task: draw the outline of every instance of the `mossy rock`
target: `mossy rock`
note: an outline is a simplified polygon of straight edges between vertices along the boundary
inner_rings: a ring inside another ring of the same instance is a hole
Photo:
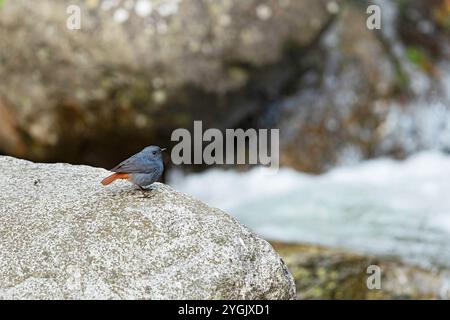
[[[272,242],[271,244],[283,259],[294,277],[296,283],[298,299],[432,299],[449,298],[450,292],[442,292],[449,275],[444,271],[431,271],[408,265],[392,258],[382,258],[352,253],[344,250],[328,248],[313,245]],[[381,267],[381,289],[368,289],[367,280],[372,273],[367,273],[367,268],[372,265]]]

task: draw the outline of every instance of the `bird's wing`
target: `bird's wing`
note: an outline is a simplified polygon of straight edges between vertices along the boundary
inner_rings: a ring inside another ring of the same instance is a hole
[[[149,164],[139,156],[135,155],[122,162],[111,170],[112,172],[123,173],[145,173],[150,170],[152,169],[150,167],[149,169]]]

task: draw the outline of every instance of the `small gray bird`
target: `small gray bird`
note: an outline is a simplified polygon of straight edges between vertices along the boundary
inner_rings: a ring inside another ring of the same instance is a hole
[[[143,187],[148,186],[159,180],[164,170],[162,152],[167,149],[156,146],[148,146],[140,152],[132,156],[109,171],[116,172],[101,181],[102,184],[106,186],[118,179],[127,180],[136,185],[143,191]]]

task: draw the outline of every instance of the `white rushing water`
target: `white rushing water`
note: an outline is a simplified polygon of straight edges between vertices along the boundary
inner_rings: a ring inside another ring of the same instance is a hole
[[[171,184],[178,190],[187,192],[213,206],[223,209],[262,236],[268,239],[312,243],[346,248],[371,254],[392,255],[423,266],[441,266],[450,267],[450,156],[434,151],[419,153],[404,161],[380,159],[363,162],[354,166],[337,168],[325,174],[317,176],[308,175],[288,169],[281,169],[277,174],[270,174],[264,169],[256,168],[248,172],[225,171],[217,169],[212,169],[203,173],[184,176],[178,172],[173,172],[170,178]]]

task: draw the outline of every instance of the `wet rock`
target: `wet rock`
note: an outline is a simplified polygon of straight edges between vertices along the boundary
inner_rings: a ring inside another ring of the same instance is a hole
[[[424,56],[420,58],[426,61],[414,61],[422,64],[420,66],[429,72],[438,71],[433,69],[433,61],[437,58],[441,58],[450,59],[450,45],[449,41],[450,31],[450,2],[447,0],[433,0],[429,1],[421,0],[403,2],[399,9],[399,34],[401,38],[411,50],[419,51]]]
[[[385,110],[378,102],[392,97],[401,84],[397,75],[395,60],[386,49],[379,33],[366,28],[367,14],[357,5],[347,5],[333,24],[322,38],[319,46],[305,55],[302,63],[306,71],[299,79],[291,97],[280,101],[274,126],[281,128],[281,159],[282,165],[310,172],[321,172],[344,160],[374,157],[376,147],[379,142],[377,131],[385,116]]]

